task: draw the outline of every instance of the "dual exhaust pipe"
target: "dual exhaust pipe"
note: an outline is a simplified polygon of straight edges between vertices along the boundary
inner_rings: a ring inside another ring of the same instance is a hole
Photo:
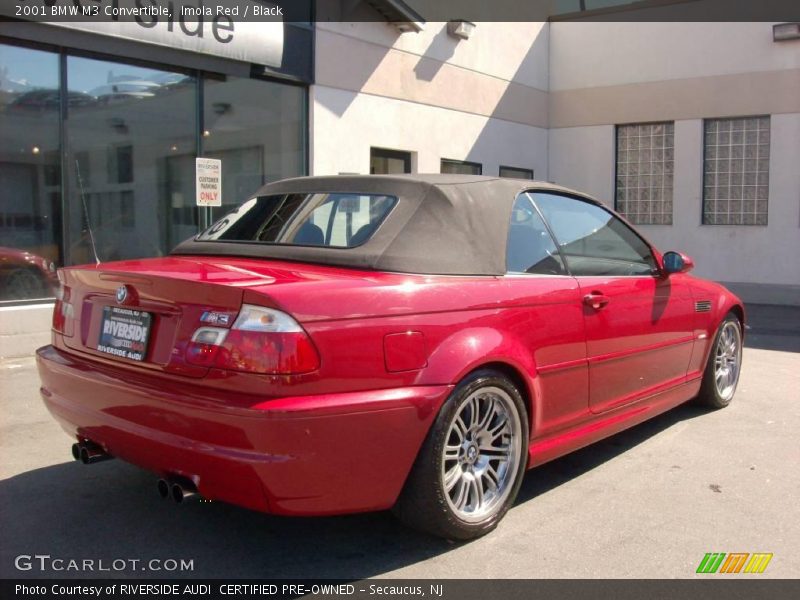
[[[114,457],[107,453],[103,448],[96,444],[87,440],[73,444],[71,449],[72,455],[74,460],[82,462],[84,464],[92,464],[112,459]]]
[[[201,497],[194,483],[190,480],[186,478],[178,478],[166,479],[162,478],[157,481],[157,489],[159,496],[163,499],[171,498],[177,504],[187,503],[193,501],[199,501]]]
[[[157,480],[157,489],[159,496],[163,499],[171,498],[175,503],[180,504],[200,500],[201,497],[195,485],[190,479],[183,477],[173,477],[169,479],[162,478]],[[83,440],[72,445],[71,451],[74,459],[88,465],[115,458],[106,452],[102,447],[88,440]]]

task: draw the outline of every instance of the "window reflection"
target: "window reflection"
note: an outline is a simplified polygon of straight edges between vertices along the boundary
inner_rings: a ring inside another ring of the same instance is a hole
[[[0,147],[0,264],[0,301],[25,300],[52,296],[55,283],[54,267],[62,263],[59,246],[61,204],[59,158],[59,110],[60,106],[58,54],[0,44],[0,129],[2,136]]]
[[[227,76],[207,76],[204,81],[204,128],[202,134],[203,157],[222,159],[222,206],[213,210],[214,219],[220,218],[253,194],[264,183],[303,174],[305,170],[304,113],[304,89],[267,81]]]
[[[196,138],[195,78],[187,74],[113,62],[70,56],[67,61],[67,78],[70,97],[81,98],[79,103],[70,102],[68,126],[68,163],[70,187],[70,233],[68,255],[71,263],[94,262],[94,253],[102,261],[163,255],[177,242],[193,234],[197,227],[193,190],[182,189],[176,182],[193,181]]]
[[[162,255],[198,232],[200,211],[195,204],[195,157],[204,156],[222,159],[223,207],[213,210],[215,219],[250,196],[264,183],[305,173],[306,163],[305,134],[306,88],[264,80],[215,75],[188,70],[80,56],[0,43],[0,234],[0,302],[52,297],[57,281],[54,272],[58,266]],[[201,86],[204,90],[204,106],[197,106]]]
[[[482,175],[482,165],[478,163],[446,159],[442,159],[440,171],[444,174],[455,174],[478,175]]]

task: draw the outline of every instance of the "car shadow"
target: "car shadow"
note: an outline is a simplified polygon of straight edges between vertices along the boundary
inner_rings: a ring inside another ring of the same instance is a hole
[[[577,477],[630,450],[641,443],[666,430],[680,422],[708,414],[709,410],[693,403],[686,403],[633,427],[529,471],[521,487],[517,500],[517,504],[528,501],[557,487]]]
[[[746,333],[744,343],[745,348],[749,348],[785,352],[791,352],[795,353],[800,352],[800,336],[794,333],[774,332],[767,334],[757,331]]]
[[[0,482],[0,523],[4,540],[0,552],[0,577],[111,577],[340,578],[355,579],[383,573],[423,560],[447,550],[452,545],[406,529],[387,512],[334,517],[306,518],[276,517],[221,503],[205,502],[178,505],[157,495],[153,474],[116,460],[89,466],[71,462],[29,471]],[[102,559],[107,567],[116,559],[158,559],[193,560],[193,570],[184,572],[145,571],[143,563],[117,572],[19,571],[14,566],[15,556],[41,554],[67,559]]]
[[[794,306],[787,306],[747,304],[746,309],[747,330],[745,334],[745,347],[749,348],[789,352],[800,352],[800,307]]]
[[[157,496],[154,475],[120,461],[111,461],[89,466],[68,462],[22,473],[0,482],[0,520],[4,541],[0,550],[0,577],[90,577],[95,576],[269,578],[317,578],[360,579],[384,574],[447,552],[459,544],[420,534],[401,525],[389,512],[321,518],[290,518],[265,515],[221,503],[201,502],[181,506]],[[703,414],[703,410],[687,405],[529,472],[522,485],[517,504],[527,502],[600,465],[680,421]],[[115,559],[141,559],[134,569],[86,572],[74,571],[17,571],[13,565],[18,555],[46,554],[54,558],[102,560],[107,569]],[[143,571],[144,563],[152,559],[193,560],[192,572]]]

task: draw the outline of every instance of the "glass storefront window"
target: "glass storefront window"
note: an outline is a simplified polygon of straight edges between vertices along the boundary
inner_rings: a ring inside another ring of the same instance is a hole
[[[197,231],[197,212],[194,205],[194,158],[196,154],[196,78],[189,74],[80,57],[69,56],[67,60],[67,78],[69,93],[67,131],[69,198],[68,259],[71,264],[94,262],[95,256],[102,261],[165,255],[174,245]]]
[[[0,183],[4,192],[0,200],[0,304],[51,298],[58,284],[54,270],[59,266],[164,255],[183,240],[197,234],[206,217],[215,219],[250,197],[263,183],[306,173],[306,87],[262,79],[230,76],[161,65],[80,55],[64,48],[59,52],[26,45],[0,44]],[[222,159],[223,205],[209,214],[195,205],[195,158],[200,156]]]
[[[304,133],[305,105],[303,88],[254,79],[206,75],[204,82],[204,127],[202,135],[203,157],[222,159],[222,207],[214,208],[213,217],[216,220],[247,199],[264,183],[288,177],[302,175],[305,171],[305,140]]]
[[[59,129],[60,125],[59,56],[55,53],[0,44],[0,172],[0,272],[0,302],[27,300],[51,297],[56,283],[54,268],[62,263],[59,243],[61,227],[61,187]]]

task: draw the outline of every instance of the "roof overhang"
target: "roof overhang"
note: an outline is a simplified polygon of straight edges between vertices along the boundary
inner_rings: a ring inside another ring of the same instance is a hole
[[[410,32],[419,32],[423,30],[426,23],[425,19],[411,7],[402,0],[363,0],[371,7],[384,17],[386,21],[390,23],[403,33]]]

